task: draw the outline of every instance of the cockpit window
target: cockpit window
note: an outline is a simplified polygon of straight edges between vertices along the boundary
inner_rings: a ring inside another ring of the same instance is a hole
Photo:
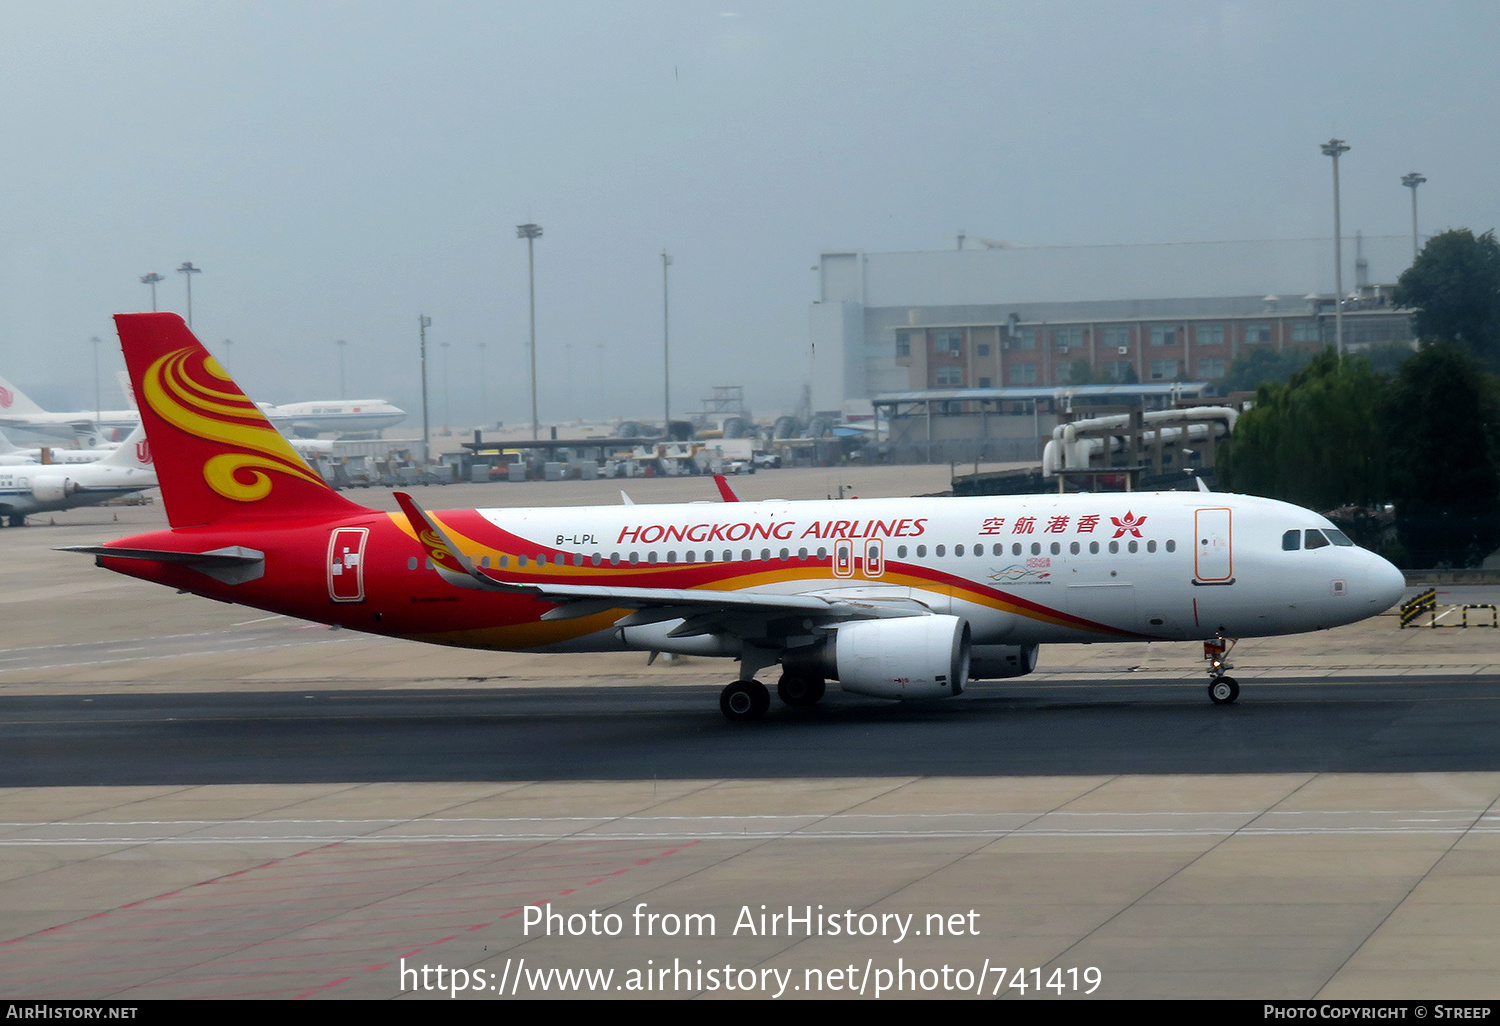
[[[1321,530],[1310,529],[1305,531],[1305,546],[1308,550],[1324,547],[1330,544],[1330,543]]]
[[[1353,546],[1356,544],[1342,532],[1335,529],[1323,529],[1323,533],[1337,546]]]
[[[1298,530],[1291,530],[1284,533],[1282,540],[1282,549],[1288,551],[1297,551],[1300,547],[1301,532]]]

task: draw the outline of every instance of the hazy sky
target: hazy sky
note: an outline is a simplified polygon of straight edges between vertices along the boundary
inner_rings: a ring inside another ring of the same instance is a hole
[[[339,395],[337,338],[347,340],[347,390],[418,409],[416,316],[429,314],[433,422],[449,421],[464,428],[479,420],[479,348],[485,342],[490,419],[528,422],[526,252],[514,225],[535,220],[542,418],[658,414],[661,403],[661,250],[671,251],[674,411],[695,408],[708,385],[743,383],[757,412],[793,405],[800,393],[816,259],[822,249],[911,250],[951,248],[955,232],[1040,245],[1330,236],[1331,168],[1317,146],[1335,134],[1353,147],[1341,162],[1345,231],[1409,232],[1408,170],[1422,171],[1422,229],[1499,227],[1500,6],[1494,3],[1052,2],[364,2],[2,2],[4,62],[0,62],[0,372],[47,404],[92,405],[91,336],[104,337],[105,405],[118,405],[112,312],[150,308],[141,274],[159,270],[161,308],[185,311],[182,261],[194,261],[194,328],[221,355],[256,399],[283,402]]]

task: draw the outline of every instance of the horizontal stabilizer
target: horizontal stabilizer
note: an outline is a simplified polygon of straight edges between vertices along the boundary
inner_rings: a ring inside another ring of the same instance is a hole
[[[181,564],[227,584],[238,584],[257,579],[263,575],[265,558],[264,552],[240,546],[230,546],[204,552],[194,552],[102,546],[59,546],[56,551],[79,552],[104,557],[144,560],[166,563]]]

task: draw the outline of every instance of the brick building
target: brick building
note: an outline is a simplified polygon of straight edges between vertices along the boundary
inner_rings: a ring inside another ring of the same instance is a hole
[[[1331,239],[1127,246],[958,249],[925,253],[825,252],[820,260],[820,296],[810,309],[814,409],[869,413],[868,401],[880,395],[915,389],[1035,388],[1100,383],[1210,381],[1221,376],[1235,359],[1256,347],[1315,350],[1334,341]],[[1344,306],[1344,341],[1349,350],[1411,338],[1409,314],[1389,304],[1389,286],[1410,263],[1410,237],[1363,238],[1346,248],[1355,266],[1344,276],[1357,284]]]

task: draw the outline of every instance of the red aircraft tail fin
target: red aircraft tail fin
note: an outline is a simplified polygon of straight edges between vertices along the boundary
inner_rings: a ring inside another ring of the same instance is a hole
[[[341,497],[313,471],[174,313],[118,314],[114,317],[155,465],[169,522],[173,528],[203,525],[229,519],[348,517],[369,511]]]

